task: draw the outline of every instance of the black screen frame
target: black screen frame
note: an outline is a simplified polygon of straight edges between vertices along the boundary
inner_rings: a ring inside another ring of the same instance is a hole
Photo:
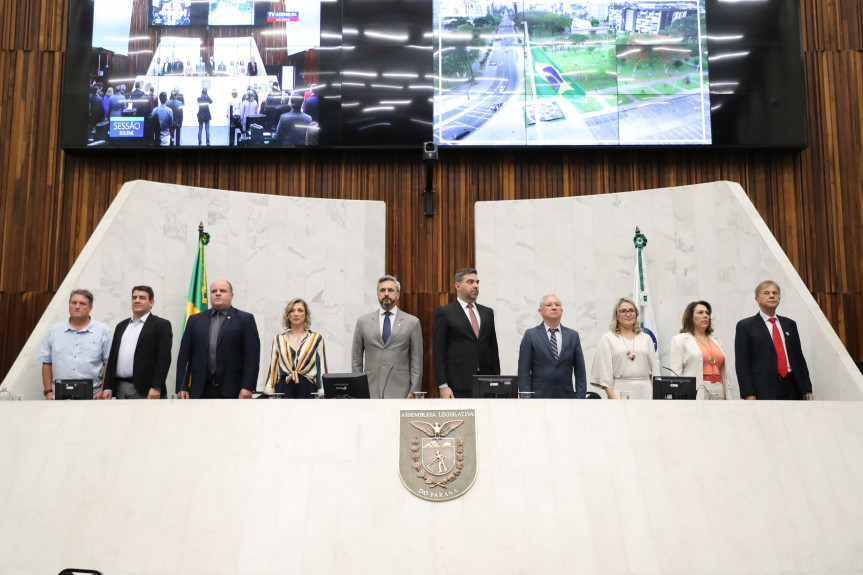
[[[730,48],[750,52],[743,61],[710,61],[712,145],[620,145],[598,146],[552,145],[543,147],[573,150],[602,149],[632,149],[651,150],[674,149],[747,149],[770,148],[803,149],[809,146],[800,4],[795,0],[779,0],[775,2],[729,3],[718,0],[706,0],[708,54],[716,55]],[[363,117],[359,112],[367,102],[381,98],[374,87],[359,89],[341,86],[342,75],[337,73],[335,79],[318,92],[322,116],[331,128],[322,132],[318,145],[303,150],[417,149],[432,138],[431,125],[422,125],[423,117],[432,120],[431,104],[419,96],[412,98],[411,113],[400,115],[382,130],[375,119]],[[395,0],[373,3],[368,0],[339,0],[321,3],[321,31],[329,32],[321,40],[320,69],[340,69],[356,60],[347,55],[347,45],[354,54],[391,54],[390,62],[422,61],[424,53],[384,40],[366,40],[352,44],[342,30],[360,28],[377,14],[385,14],[390,22],[399,22],[399,10],[404,8],[411,42],[423,43],[423,39],[416,29],[418,0],[400,2]],[[128,149],[166,152],[165,147],[137,146],[87,146],[88,117],[80,112],[87,109],[89,64],[94,54],[90,46],[93,22],[93,2],[89,0],[70,0],[67,23],[67,40],[61,108],[60,147],[65,150],[85,150],[95,153]],[[539,146],[517,144],[502,146],[440,146],[444,149],[531,149]],[[730,46],[728,42],[714,39],[742,34],[743,39]],[[713,89],[713,85],[737,82],[735,91]],[[233,154],[263,147],[230,148],[219,146],[211,150],[230,149]],[[361,104],[355,108],[341,106],[348,99]],[[256,5],[256,26],[260,9],[266,17],[266,6]],[[185,146],[171,151],[201,150],[196,146]]]

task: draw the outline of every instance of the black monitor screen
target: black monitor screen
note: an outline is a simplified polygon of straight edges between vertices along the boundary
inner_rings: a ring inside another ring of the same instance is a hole
[[[322,380],[325,398],[329,399],[338,398],[365,399],[370,398],[368,382],[367,377],[365,373],[331,373],[322,375]]]
[[[518,398],[518,377],[513,375],[475,375],[472,383],[473,387],[472,394],[474,398]]]
[[[59,379],[54,381],[54,394],[55,400],[93,400],[93,381],[88,379],[78,379],[74,380],[66,379]]]
[[[653,377],[653,399],[679,400],[696,399],[696,385],[694,377]]]

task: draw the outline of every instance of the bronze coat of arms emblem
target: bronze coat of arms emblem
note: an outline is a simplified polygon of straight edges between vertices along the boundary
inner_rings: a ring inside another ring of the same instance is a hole
[[[400,410],[400,423],[399,472],[403,484],[412,493],[420,498],[432,501],[447,501],[463,495],[474,483],[477,473],[475,410],[432,410],[426,411]]]

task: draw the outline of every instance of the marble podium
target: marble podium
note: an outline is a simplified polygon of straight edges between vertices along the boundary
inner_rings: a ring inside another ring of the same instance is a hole
[[[16,394],[28,399],[41,399],[41,366],[34,357],[50,325],[68,318],[68,300],[71,289],[84,288],[95,293],[92,317],[112,327],[130,315],[131,287],[148,284],[156,291],[153,313],[172,321],[174,337],[171,361],[176,361],[190,279],[197,250],[198,224],[201,220],[212,239],[206,249],[208,282],[226,278],[234,284],[234,306],[255,315],[261,340],[261,369],[258,389],[263,387],[273,336],[283,330],[281,322],[285,304],[294,297],[303,297],[311,308],[314,330],[324,334],[330,372],[350,371],[350,345],[356,318],[376,308],[376,281],[385,271],[385,208],[383,202],[295,198],[189,187],[135,180],[123,186],[50,303],[3,382]],[[168,392],[173,390],[175,367],[172,363],[168,379]]]
[[[816,399],[832,400],[863,399],[863,377],[800,277],[739,184],[727,181],[683,187],[567,198],[476,203],[476,265],[483,283],[479,303],[494,307],[503,373],[516,373],[519,344],[525,330],[541,323],[537,311],[542,295],[555,293],[564,306],[563,324],[580,332],[589,377],[596,345],[612,320],[612,308],[618,297],[633,297],[633,273],[636,255],[633,241],[636,225],[649,240],[643,253],[658,327],[660,362],[667,367],[670,339],[680,331],[682,313],[689,302],[704,299],[712,304],[715,330],[732,365],[736,322],[758,312],[753,290],[760,281],[771,278],[781,286],[782,298],[778,313],[796,320],[802,337],[803,350],[810,368]],[[588,384],[588,391],[601,391]]]
[[[863,449],[863,402],[727,402],[543,400],[172,401],[148,402],[0,402],[0,572],[9,575],[52,575],[67,567],[99,569],[103,574],[217,575],[307,573],[328,574],[479,573],[680,574],[846,574],[863,572]],[[461,498],[441,503],[421,500],[402,486],[398,472],[399,409],[476,409],[478,473],[473,487]]]

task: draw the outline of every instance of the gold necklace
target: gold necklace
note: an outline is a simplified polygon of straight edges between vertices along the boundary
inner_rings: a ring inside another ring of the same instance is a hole
[[[712,350],[712,343],[709,337],[707,337],[708,344],[706,345],[702,343],[698,336],[693,333],[693,335],[700,346],[707,348],[708,354],[708,360],[711,365],[715,365],[716,361],[713,355]]]

